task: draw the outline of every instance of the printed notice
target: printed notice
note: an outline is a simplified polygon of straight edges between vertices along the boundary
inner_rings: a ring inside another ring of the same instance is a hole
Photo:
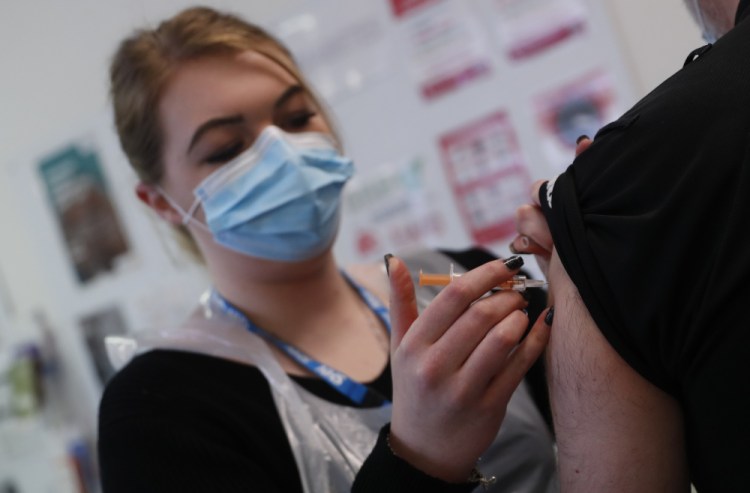
[[[47,191],[50,205],[59,225],[71,264],[79,283],[86,283],[100,273],[114,270],[117,259],[128,252],[129,247],[112,199],[108,190],[103,170],[97,153],[72,144],[61,151],[42,160],[38,169]]]
[[[431,100],[450,92],[490,71],[490,64],[487,45],[481,38],[478,23],[471,10],[463,1],[449,0],[391,0],[392,11],[398,21],[405,50],[408,54],[410,68],[422,95],[426,100]]]
[[[577,138],[584,134],[593,138],[598,129],[619,116],[619,107],[616,103],[615,92],[611,78],[605,72],[596,72],[584,76],[536,98],[535,105],[539,129],[541,136],[540,143],[543,152],[554,172],[558,173],[565,169],[574,159]]]
[[[515,211],[518,206],[528,201],[528,193],[531,183],[515,133],[506,114],[499,112],[444,135],[440,140],[440,145],[446,174],[465,224],[474,240],[480,244],[488,244],[506,238],[515,232]]]
[[[587,11],[580,0],[493,0],[495,30],[500,44],[506,51],[510,59],[519,60],[534,56],[584,31],[587,20]]]

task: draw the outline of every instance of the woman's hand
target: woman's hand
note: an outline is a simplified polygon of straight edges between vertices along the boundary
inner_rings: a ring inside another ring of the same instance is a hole
[[[522,343],[518,343],[528,326],[528,318],[522,310],[527,304],[522,296],[514,292],[501,292],[482,298],[491,288],[511,278],[522,264],[520,257],[490,262],[453,280],[419,316],[410,272],[401,260],[391,256],[388,261],[391,292],[390,307],[392,325],[391,354],[393,377],[393,408],[390,443],[395,454],[429,475],[451,482],[463,482],[467,480],[478,459],[495,437],[503,420],[508,402],[527,371],[543,350],[549,337],[549,328],[542,315]]]
[[[541,210],[539,199],[539,190],[546,180],[539,180],[532,185],[531,194],[532,203],[521,206],[516,210],[516,229],[519,235],[510,243],[510,249],[513,253],[524,254],[534,254],[538,265],[546,278],[553,247],[552,237],[545,218]],[[586,150],[593,142],[587,137],[583,136],[578,140],[576,150],[576,157]]]

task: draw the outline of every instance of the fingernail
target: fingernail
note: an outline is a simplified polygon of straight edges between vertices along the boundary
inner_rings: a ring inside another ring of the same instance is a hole
[[[509,246],[509,250],[514,254],[518,255],[519,254],[523,254],[528,253],[528,249],[530,245],[529,239],[525,236],[518,236]],[[515,245],[516,241],[520,242],[522,250],[519,250]]]
[[[579,143],[585,139],[589,139],[589,138],[586,134],[579,136],[577,140],[576,139],[576,144],[581,144]]]
[[[516,255],[511,257],[504,261],[505,266],[510,270],[516,270],[520,268],[520,267],[524,265],[524,261],[522,257]]]
[[[390,260],[393,256],[393,255],[389,253],[385,255],[384,256],[384,262],[387,276],[390,277],[389,268],[389,264]]]
[[[551,326],[553,322],[554,314],[554,306],[552,306],[546,315],[544,320],[547,325]]]

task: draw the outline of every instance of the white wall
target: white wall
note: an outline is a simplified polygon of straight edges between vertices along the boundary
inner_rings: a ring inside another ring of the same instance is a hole
[[[108,60],[119,41],[135,27],[154,22],[193,2],[177,0],[110,0],[103,2],[96,0],[3,0],[0,22],[0,176],[19,172],[14,167],[27,165],[28,157],[69,135],[72,129],[88,126],[103,114],[108,104],[106,83]],[[37,306],[45,306],[52,324],[67,324],[66,320],[56,318],[56,284],[39,256],[38,236],[24,213],[23,202],[16,199],[20,190],[11,190],[13,183],[3,179],[0,183],[0,274],[4,278],[0,285],[0,313],[6,313],[8,320],[0,319],[0,347],[24,336],[32,328],[31,313]],[[700,44],[699,34],[683,7],[681,0],[603,0],[606,4],[640,95],[680,68],[687,53]],[[236,9],[248,18],[256,20],[270,19],[310,0],[278,0],[232,1],[205,2],[220,8]],[[95,392],[94,384],[86,376],[76,389],[84,399]]]
[[[609,8],[633,74],[641,92],[645,93],[680,68],[691,50],[703,44],[699,31],[684,5],[684,0],[602,0]]]

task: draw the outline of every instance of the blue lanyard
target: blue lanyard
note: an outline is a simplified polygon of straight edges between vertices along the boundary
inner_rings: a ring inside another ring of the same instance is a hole
[[[376,391],[363,384],[353,380],[343,373],[314,359],[303,352],[272,335],[255,324],[243,313],[222,297],[217,291],[213,289],[212,296],[224,312],[240,320],[250,332],[260,336],[277,347],[299,364],[308,369],[336,390],[358,405],[365,403],[385,403],[389,401]],[[362,286],[357,283],[343,271],[340,272],[351,286],[355,288],[360,296],[367,305],[378,317],[390,334],[391,329],[388,309],[373,295]]]

